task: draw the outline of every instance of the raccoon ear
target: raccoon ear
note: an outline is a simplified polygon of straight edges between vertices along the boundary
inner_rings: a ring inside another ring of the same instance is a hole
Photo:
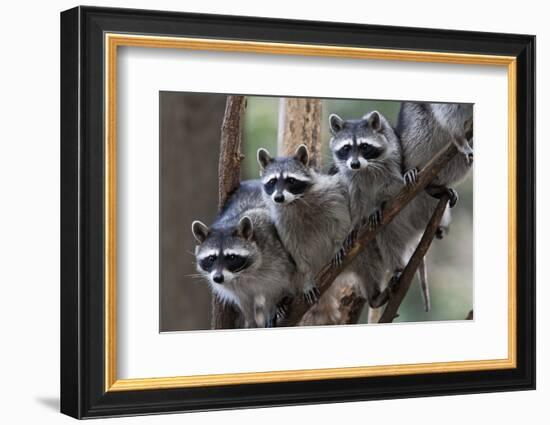
[[[342,130],[344,126],[344,120],[336,114],[331,114],[329,117],[329,126],[332,133],[334,134]]]
[[[308,150],[307,146],[304,144],[302,144],[297,147],[294,157],[294,158],[299,161],[305,166],[307,166],[309,161],[309,157]]]
[[[369,114],[365,116],[370,127],[374,129],[376,131],[380,131],[381,127],[381,122],[380,115],[378,111],[374,111]]]
[[[259,164],[262,169],[266,167],[267,165],[273,161],[273,158],[272,158],[267,150],[263,148],[259,148],[257,152],[257,160]]]
[[[197,220],[192,222],[192,232],[194,236],[197,241],[198,242],[202,244],[207,237],[209,232],[209,228],[205,224],[200,221]]]
[[[238,228],[237,230],[239,235],[245,239],[249,241],[252,237],[253,233],[253,225],[251,220],[249,216],[245,216],[240,219],[240,220],[238,224]]]

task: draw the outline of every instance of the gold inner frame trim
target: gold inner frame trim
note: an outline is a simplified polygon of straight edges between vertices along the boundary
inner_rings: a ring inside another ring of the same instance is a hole
[[[517,279],[516,270],[517,238],[516,219],[517,215],[516,176],[516,83],[516,57],[504,56],[347,47],[323,45],[296,44],[138,35],[105,33],[105,131],[105,276],[105,366],[104,373],[105,391],[126,391],[279,382],[384,376],[407,375],[421,373],[439,373],[504,369],[515,368],[517,363],[516,352],[516,291]],[[116,364],[117,360],[116,317],[116,210],[116,150],[117,50],[120,46],[270,54],[333,57],[379,60],[395,60],[409,62],[428,62],[458,64],[503,66],[507,68],[508,76],[508,298],[508,358],[502,359],[371,366],[260,372],[164,377],[117,379]]]

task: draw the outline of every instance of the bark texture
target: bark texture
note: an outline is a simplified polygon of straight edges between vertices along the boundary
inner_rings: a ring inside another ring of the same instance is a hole
[[[244,113],[246,105],[246,100],[245,96],[228,96],[221,131],[220,152],[218,170],[218,204],[220,211],[229,197],[238,187],[240,183],[240,179],[241,163],[244,157],[241,150],[242,138],[242,133],[244,121]],[[236,309],[231,306],[222,304],[213,296],[212,304],[211,329],[229,329],[237,327],[239,318],[239,314]]]
[[[305,144],[310,154],[310,165],[316,168],[321,165],[321,120],[322,112],[320,99],[304,98],[280,98],[278,141],[278,150],[280,155],[292,155],[300,144]]]

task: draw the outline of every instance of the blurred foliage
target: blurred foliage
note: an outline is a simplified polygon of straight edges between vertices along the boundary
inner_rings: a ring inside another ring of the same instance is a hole
[[[463,320],[473,306],[473,179],[471,176],[455,187],[460,196],[459,204],[452,210],[453,218],[450,233],[442,240],[435,240],[427,255],[428,277],[430,283],[432,310],[428,313],[424,312],[419,286],[415,281],[399,311],[397,322],[455,320]],[[249,97],[245,117],[243,178],[257,178],[259,174],[258,165],[256,161],[256,150],[262,146],[275,155],[277,149],[277,137],[279,98],[273,97]],[[344,119],[359,118],[373,110],[379,110],[392,124],[396,123],[400,102],[387,101],[323,99],[322,141],[323,145],[323,167],[331,161],[328,146],[330,135],[328,124],[328,115],[335,112]],[[366,308],[360,322],[366,322]]]

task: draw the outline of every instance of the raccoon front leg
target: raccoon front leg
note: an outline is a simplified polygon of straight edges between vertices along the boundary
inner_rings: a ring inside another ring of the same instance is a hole
[[[368,294],[368,303],[371,308],[378,308],[386,304],[391,297],[393,292],[396,290],[399,280],[401,276],[402,272],[398,270],[394,274],[386,286],[384,290],[380,291],[377,287],[372,293]]]
[[[438,227],[436,231],[435,237],[438,239],[442,239],[450,232],[450,228],[452,220],[452,218],[451,211],[449,206],[447,206],[439,226]]]

